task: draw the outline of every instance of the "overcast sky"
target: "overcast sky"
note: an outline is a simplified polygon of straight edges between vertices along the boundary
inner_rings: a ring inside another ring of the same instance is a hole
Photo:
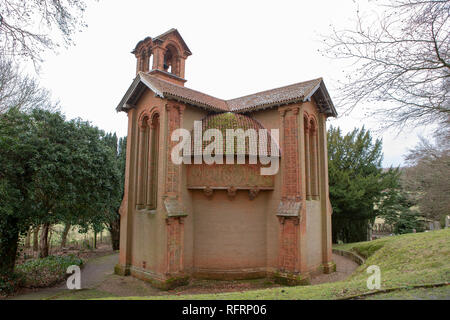
[[[88,5],[86,16],[88,27],[74,37],[76,45],[60,51],[57,55],[50,53],[46,54],[40,77],[43,85],[51,90],[54,98],[61,102],[62,110],[69,118],[79,117],[86,120],[106,131],[115,132],[121,137],[127,134],[127,118],[125,113],[116,113],[115,109],[135,76],[136,61],[131,52],[137,42],[148,36],[154,37],[172,28],[177,28],[192,52],[186,63],[186,86],[223,99],[228,99],[323,76],[332,99],[336,94],[337,81],[343,77],[343,70],[349,67],[341,61],[322,57],[318,50],[321,46],[321,36],[330,34],[332,25],[341,28],[352,26],[356,8],[354,0],[323,1],[242,1],[155,1],[143,0],[111,1],[101,0]],[[424,127],[398,134],[392,131],[375,133],[375,137],[383,137],[384,166],[402,165],[405,152],[417,143],[418,134],[424,134]],[[340,126],[345,132],[363,125],[371,129],[377,129],[379,124],[371,119],[364,118],[356,109],[351,115],[328,120],[328,125]],[[369,9],[366,1],[358,1],[361,10]],[[336,105],[339,114],[341,106]]]

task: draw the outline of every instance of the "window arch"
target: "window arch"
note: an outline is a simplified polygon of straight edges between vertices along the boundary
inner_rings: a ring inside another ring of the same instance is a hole
[[[317,123],[314,117],[311,117],[310,122],[310,132],[309,136],[310,140],[310,163],[311,177],[310,181],[311,185],[310,189],[311,191],[311,199],[318,199],[319,195],[319,177],[318,170],[319,166],[318,147]]]
[[[136,209],[141,210],[153,210],[157,208],[157,190],[159,143],[160,128],[159,113],[154,111],[152,114],[143,113],[139,120],[138,148],[137,167],[137,174]]]
[[[164,71],[169,72],[178,76],[180,76],[179,67],[179,51],[176,46],[172,44],[168,44],[166,48],[166,51],[164,55],[164,66],[163,64]]]
[[[309,127],[310,123],[307,115],[305,115],[304,120],[304,142],[305,164],[305,171],[306,193],[306,198],[309,199],[311,195],[310,184],[311,175],[310,166],[310,145],[309,131],[310,133]]]
[[[319,198],[319,158],[318,137],[317,122],[315,117],[306,115],[304,117],[304,141],[305,163],[305,169],[306,173],[305,177],[306,183],[306,198],[310,200]]]

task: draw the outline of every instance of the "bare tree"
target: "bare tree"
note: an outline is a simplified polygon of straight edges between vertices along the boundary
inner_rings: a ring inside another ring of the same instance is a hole
[[[352,111],[354,107],[363,103],[377,102],[379,107],[368,111],[367,115],[382,117],[385,127],[401,128],[406,125],[428,124],[446,121],[450,113],[450,54],[449,50],[450,42],[449,36],[450,24],[449,18],[450,0],[382,0],[380,6],[384,10],[380,15],[376,13],[366,14],[357,11],[355,29],[333,30],[332,36],[326,37],[323,54],[333,58],[346,59],[353,64],[346,72],[345,80],[340,82],[341,87],[338,91],[338,103],[346,108],[346,112]]]
[[[41,87],[36,79],[29,76],[24,76],[18,67],[10,60],[3,59],[0,55],[0,113],[5,112],[11,108],[16,108],[25,111],[35,107],[38,108],[51,108],[56,107],[50,103],[50,95],[49,91]]]
[[[30,59],[36,66],[41,61],[41,55],[44,50],[49,49],[54,50],[62,44],[66,46],[72,44],[72,35],[85,26],[83,19],[85,8],[85,1],[81,0],[0,0],[0,55],[13,58]]]
[[[450,131],[447,127],[440,134],[436,134],[435,142],[433,143],[426,139],[422,138],[419,144],[409,152],[406,158],[407,162],[410,166],[405,169],[404,179],[406,189],[416,194],[418,199],[418,204],[423,215],[430,219],[439,221],[444,216],[450,214]],[[445,123],[450,126],[450,120]]]

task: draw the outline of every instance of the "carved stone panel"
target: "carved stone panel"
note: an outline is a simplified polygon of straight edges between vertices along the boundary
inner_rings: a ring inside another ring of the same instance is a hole
[[[232,186],[236,189],[247,189],[272,190],[274,187],[274,176],[264,175],[260,175],[260,165],[256,164],[214,164],[210,165],[204,164],[194,164],[190,165],[187,165],[187,187],[191,189],[203,189],[207,187],[213,189],[227,189]]]

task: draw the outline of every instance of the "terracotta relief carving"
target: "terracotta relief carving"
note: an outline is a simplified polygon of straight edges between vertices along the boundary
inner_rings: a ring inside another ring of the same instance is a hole
[[[250,164],[240,165],[236,164],[232,165],[220,165],[216,164],[210,165],[203,164],[199,165],[187,165],[187,184],[188,188],[195,189],[204,188],[207,186],[214,190],[218,188],[223,189],[232,186],[238,189],[253,189],[256,185],[260,189],[270,190],[274,188],[274,176],[264,176],[260,174],[260,166]]]
[[[257,187],[250,189],[249,192],[249,196],[250,200],[254,200],[257,196],[259,192],[259,188]]]
[[[228,196],[231,200],[232,198],[233,200],[236,195],[237,190],[236,188],[232,186],[233,187],[229,187],[227,190],[228,192]]]
[[[203,191],[206,197],[211,198],[213,195],[213,189],[208,186],[204,189],[203,190]]]

